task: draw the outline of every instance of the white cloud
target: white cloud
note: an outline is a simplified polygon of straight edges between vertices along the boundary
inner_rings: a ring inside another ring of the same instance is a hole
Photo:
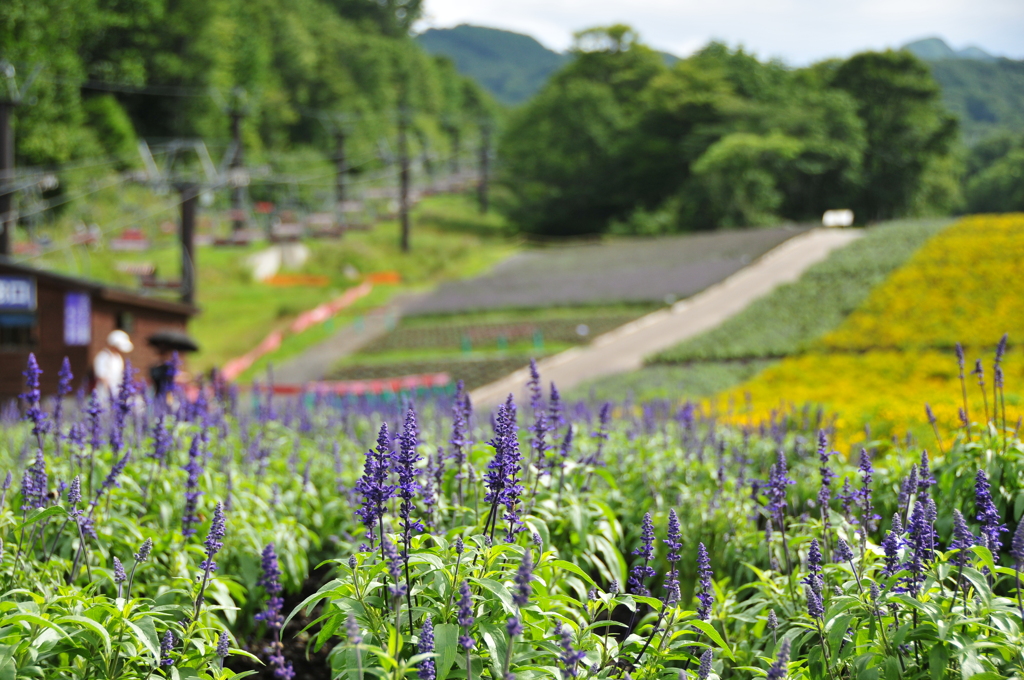
[[[828,57],[848,55],[859,50],[895,47],[920,37],[940,36],[957,49],[972,43],[992,53],[1019,59],[1024,58],[1024,2],[1017,0],[797,0],[634,0],[627,3],[607,0],[426,0],[427,16],[421,27],[450,27],[463,22],[527,33],[553,49],[564,50],[570,45],[572,32],[588,27],[622,22],[634,26],[648,44],[683,56],[713,39],[744,46],[763,58],[778,57],[791,64],[802,65]]]

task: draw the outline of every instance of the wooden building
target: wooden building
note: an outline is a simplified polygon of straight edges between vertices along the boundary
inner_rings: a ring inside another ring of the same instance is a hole
[[[77,389],[83,379],[90,378],[93,358],[105,345],[108,334],[115,329],[125,330],[131,338],[135,350],[127,357],[139,371],[138,376],[149,380],[149,368],[160,362],[159,353],[146,341],[157,332],[171,330],[185,333],[189,319],[198,311],[193,305],[149,297],[93,281],[66,276],[16,263],[0,255],[0,403],[24,392],[23,371],[30,352],[34,353],[42,370],[41,387],[44,394],[55,394],[60,366],[65,355],[69,358]]]

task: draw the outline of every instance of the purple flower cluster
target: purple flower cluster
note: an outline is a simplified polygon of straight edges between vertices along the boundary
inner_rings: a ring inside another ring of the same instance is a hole
[[[522,470],[518,438],[517,409],[511,394],[504,405],[499,406],[495,422],[495,434],[490,443],[496,453],[488,465],[488,470],[484,478],[488,489],[485,499],[492,505],[485,527],[490,523],[492,535],[497,522],[498,506],[505,506],[503,518],[507,521],[506,541],[513,542],[516,534],[525,529],[518,515],[517,507],[519,502],[519,497],[523,490],[519,476]]]
[[[356,484],[355,490],[362,495],[363,501],[361,506],[356,512],[365,526],[371,550],[375,544],[378,525],[381,524],[386,508],[386,504],[393,494],[395,487],[388,484],[389,468],[388,462],[390,453],[390,436],[386,422],[380,427],[376,448],[366,452],[364,467],[364,474]]]
[[[474,625],[475,621],[470,587],[468,582],[463,580],[459,587],[459,599],[458,604],[457,621],[462,630],[459,639],[459,644],[467,652],[475,647],[475,642],[469,635],[469,629]]]
[[[570,627],[561,627],[559,644],[562,650],[559,656],[559,661],[563,671],[563,678],[577,677],[578,673],[578,666],[585,658],[585,654],[574,649],[572,639]]]
[[[713,574],[708,553],[702,541],[698,546],[697,572],[698,580],[698,589],[697,598],[699,602],[697,609],[697,617],[706,622],[710,619],[714,599],[714,595],[712,582]]]
[[[516,574],[514,578],[515,588],[512,595],[514,603],[519,607],[525,607],[529,602],[530,597],[532,593],[532,579],[533,565],[531,555],[531,551],[526,549]]]
[[[411,406],[407,412],[402,434],[399,440],[397,449],[392,453],[391,462],[398,481],[395,494],[401,501],[399,512],[404,539],[403,556],[408,548],[413,531],[422,531],[424,527],[420,521],[412,517],[415,499],[420,488],[417,478],[417,464],[421,459],[418,453],[418,433],[415,410]]]
[[[670,509],[666,539],[663,540],[669,551],[666,558],[669,563],[669,570],[666,577],[664,586],[666,590],[666,604],[676,604],[681,597],[678,571],[676,564],[680,559],[680,552],[682,548],[681,530],[677,514],[674,509]]]
[[[218,502],[215,507],[210,529],[204,543],[206,550],[206,555],[199,567],[205,571],[210,572],[216,571],[217,567],[214,557],[223,547],[223,540],[226,535],[226,521],[222,503]]]
[[[649,512],[644,515],[642,526],[641,545],[631,553],[642,558],[642,562],[634,565],[630,572],[627,585],[629,593],[645,596],[650,594],[644,582],[648,578],[653,577],[657,572],[648,564],[654,558],[654,551],[653,547],[655,538],[653,522]]]
[[[981,524],[981,544],[988,548],[994,555],[998,555],[1002,546],[1000,535],[1008,529],[1002,522],[1002,517],[992,498],[990,483],[984,470],[978,470],[975,481],[975,498],[976,518]]]
[[[281,573],[274,543],[269,543],[262,552],[261,573],[257,581],[257,586],[262,586],[269,597],[263,611],[258,613],[254,617],[256,621],[263,621],[275,637],[285,621],[282,612],[284,601],[280,595],[282,588],[280,581]]]
[[[953,533],[953,540],[950,544],[949,549],[959,551],[952,557],[951,562],[955,565],[962,567],[970,563],[972,557],[969,552],[970,548],[975,544],[975,537],[968,527],[965,519],[962,514],[958,509],[953,509],[954,522]]]
[[[193,438],[190,446],[188,463],[183,468],[187,473],[185,492],[185,501],[182,516],[182,536],[188,538],[197,532],[196,526],[199,522],[198,511],[198,501],[202,493],[199,489],[199,479],[203,472],[202,459],[199,448],[200,440],[198,435]]]
[[[42,508],[46,506],[48,490],[48,477],[45,459],[41,449],[37,449],[34,463],[24,470],[21,488],[22,504],[21,509],[24,516],[33,509]]]
[[[36,437],[39,448],[43,448],[43,438],[49,427],[46,415],[41,406],[40,378],[42,371],[39,366],[34,353],[29,353],[26,370],[22,373],[25,377],[26,391],[20,396],[26,403],[26,407],[24,419],[33,423],[32,434]]]
[[[425,618],[421,631],[417,649],[420,654],[434,653],[434,634],[432,620],[429,612]],[[421,680],[436,680],[436,663],[433,657],[430,657],[421,661],[419,665],[418,676]]]

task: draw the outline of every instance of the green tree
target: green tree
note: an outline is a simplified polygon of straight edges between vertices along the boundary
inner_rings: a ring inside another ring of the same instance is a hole
[[[839,65],[832,76],[831,85],[850,94],[857,101],[857,112],[864,124],[866,142],[861,173],[861,187],[852,206],[860,219],[875,220],[890,218],[910,213],[917,194],[928,189],[922,184],[930,167],[934,169],[936,160],[950,154],[957,132],[957,122],[941,105],[939,88],[926,65],[908,52],[891,51],[859,53]]]

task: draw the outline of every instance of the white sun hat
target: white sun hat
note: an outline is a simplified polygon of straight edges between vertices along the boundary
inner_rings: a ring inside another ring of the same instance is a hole
[[[119,329],[111,332],[107,338],[107,344],[115,348],[124,354],[132,353],[134,347],[128,335],[125,331]]]

